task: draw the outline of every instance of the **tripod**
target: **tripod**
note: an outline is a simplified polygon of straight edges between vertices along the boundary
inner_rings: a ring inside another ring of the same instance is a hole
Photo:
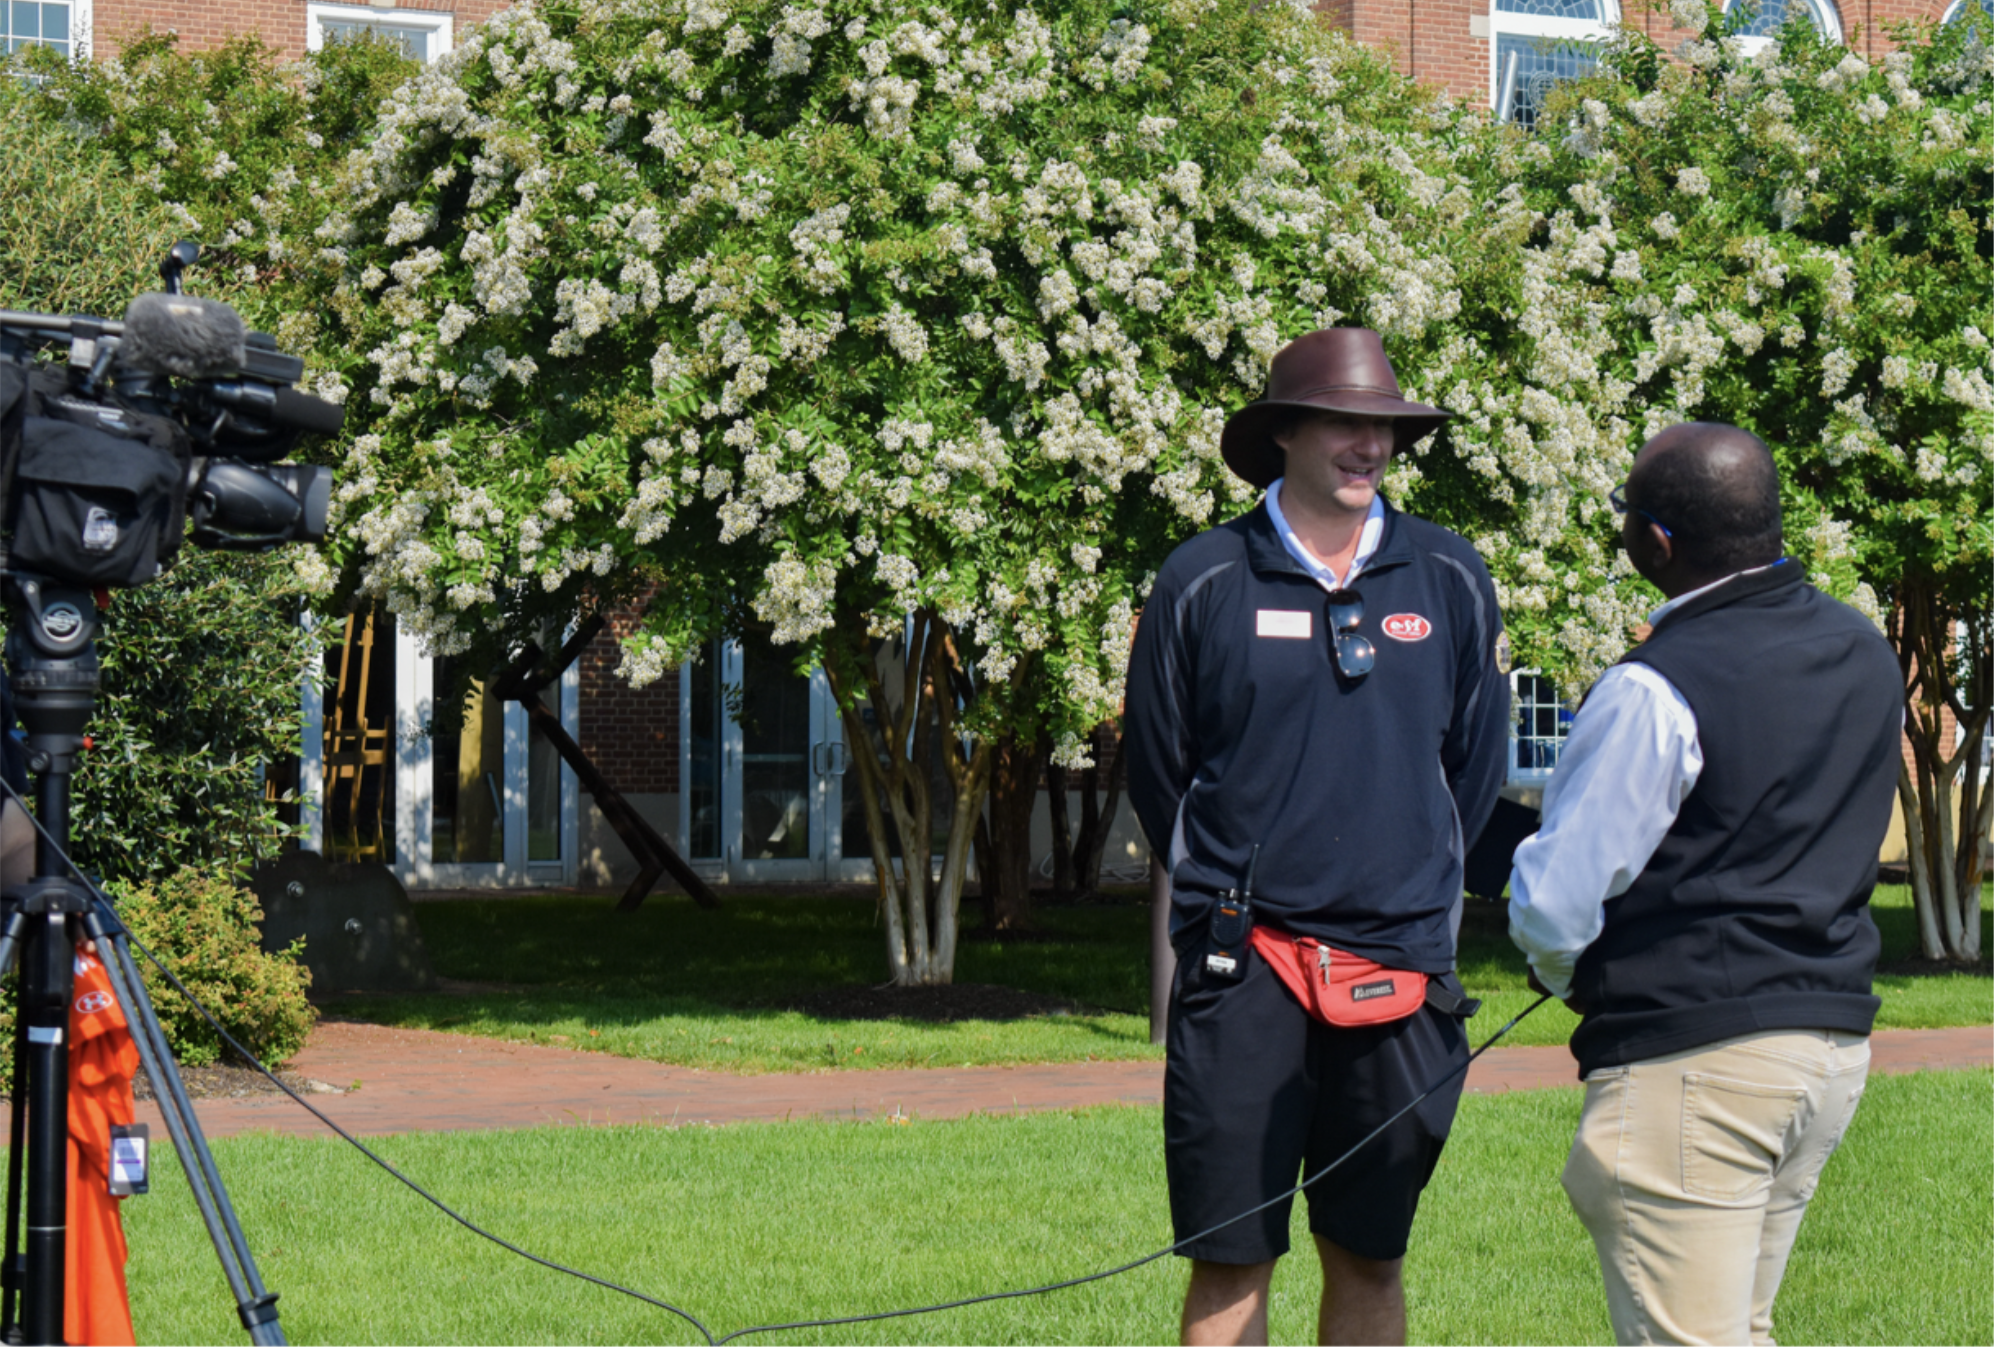
[[[97,605],[90,591],[14,572],[4,580],[8,630],[5,654],[36,786],[38,829],[35,875],[27,884],[0,893],[0,975],[19,958],[20,982],[16,1026],[4,1265],[0,1263],[0,1332],[8,1343],[55,1344],[63,1342],[67,1205],[68,1026],[78,940],[89,939],[127,1016],[136,1046],[246,1330],[255,1344],[284,1344],[273,1292],[266,1291],[213,1160],[114,908],[67,861],[70,780],[98,689]],[[20,1241],[25,1170],[26,1239]]]

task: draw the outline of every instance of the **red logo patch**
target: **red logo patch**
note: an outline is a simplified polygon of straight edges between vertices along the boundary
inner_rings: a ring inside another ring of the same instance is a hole
[[[1432,633],[1432,625],[1426,618],[1415,614],[1395,614],[1384,619],[1382,626],[1385,634],[1399,641],[1418,641],[1424,639]]]

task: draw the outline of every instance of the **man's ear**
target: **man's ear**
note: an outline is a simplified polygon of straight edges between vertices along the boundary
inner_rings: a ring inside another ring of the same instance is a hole
[[[1673,541],[1667,531],[1659,524],[1649,520],[1643,532],[1643,538],[1650,551],[1652,570],[1658,574],[1668,569],[1674,559]]]

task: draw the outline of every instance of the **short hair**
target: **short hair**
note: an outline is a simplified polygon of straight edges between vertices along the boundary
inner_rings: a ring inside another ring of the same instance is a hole
[[[1641,463],[1629,484],[1639,508],[1669,530],[1675,552],[1692,569],[1715,576],[1774,563],[1784,554],[1778,468],[1766,444],[1755,436],[1734,426],[1701,422],[1682,440]]]

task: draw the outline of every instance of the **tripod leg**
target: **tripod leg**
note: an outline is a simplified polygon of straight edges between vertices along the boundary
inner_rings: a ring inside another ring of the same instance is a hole
[[[67,914],[57,909],[31,916],[21,962],[21,1017],[26,1023],[28,1074],[26,1230],[26,1276],[22,1329],[25,1342],[39,1344],[62,1343],[65,1303],[68,1165],[68,1015],[74,980],[74,945]]]
[[[100,911],[93,910],[88,923],[96,936],[98,954],[126,1015],[170,1136],[252,1344],[285,1344],[275,1307],[276,1295],[266,1291],[213,1159],[122,930],[105,926]]]
[[[24,1272],[19,1230],[21,1214],[27,1095],[26,1019],[17,1013],[15,1020],[13,1074],[8,1172],[7,1215],[4,1261],[0,1266],[0,1337],[14,1343],[19,1325],[20,1295]]]

